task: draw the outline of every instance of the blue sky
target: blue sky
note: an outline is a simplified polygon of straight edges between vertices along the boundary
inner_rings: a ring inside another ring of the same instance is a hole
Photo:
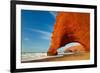
[[[51,35],[52,31],[53,33],[53,28],[56,18],[56,12],[46,11],[42,11],[26,10],[21,10],[21,31],[22,47],[22,52],[47,52],[48,49],[50,45]]]

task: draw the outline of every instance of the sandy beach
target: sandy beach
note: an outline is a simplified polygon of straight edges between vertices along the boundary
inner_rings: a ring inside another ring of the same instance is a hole
[[[29,63],[34,62],[32,63],[37,62],[45,62],[58,61],[68,61],[81,60],[89,60],[90,58],[90,52],[84,52],[86,53],[81,53],[75,54],[65,55],[57,57],[44,58],[42,59],[35,60],[21,61],[23,63]]]

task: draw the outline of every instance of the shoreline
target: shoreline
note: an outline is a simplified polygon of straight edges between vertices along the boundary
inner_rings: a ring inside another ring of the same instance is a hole
[[[55,56],[56,57],[47,58],[36,60],[22,61],[20,62],[23,63],[30,63],[34,62],[32,63],[37,62],[47,62],[60,61],[69,61],[82,60],[89,60],[90,58],[90,52],[86,52],[84,53],[76,54],[66,55],[57,57]]]

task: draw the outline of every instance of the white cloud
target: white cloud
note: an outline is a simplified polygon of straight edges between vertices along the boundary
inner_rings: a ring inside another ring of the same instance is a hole
[[[49,12],[54,18],[55,20],[56,18],[56,12]]]
[[[51,33],[49,32],[36,29],[30,29],[34,32],[36,32],[42,34],[41,37],[43,39],[50,40],[51,38]]]
[[[47,40],[51,40],[51,36],[47,37],[49,36],[43,36],[40,38]]]

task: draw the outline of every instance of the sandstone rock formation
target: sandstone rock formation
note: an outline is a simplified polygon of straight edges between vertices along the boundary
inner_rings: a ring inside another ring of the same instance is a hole
[[[84,46],[84,50],[86,51],[90,51],[90,15],[89,13],[85,13],[71,12],[59,12],[56,17],[56,21],[54,26],[54,30],[52,34],[51,40],[51,44],[49,49],[48,51],[48,55],[57,55],[57,49],[71,42],[77,42],[83,45]]]

